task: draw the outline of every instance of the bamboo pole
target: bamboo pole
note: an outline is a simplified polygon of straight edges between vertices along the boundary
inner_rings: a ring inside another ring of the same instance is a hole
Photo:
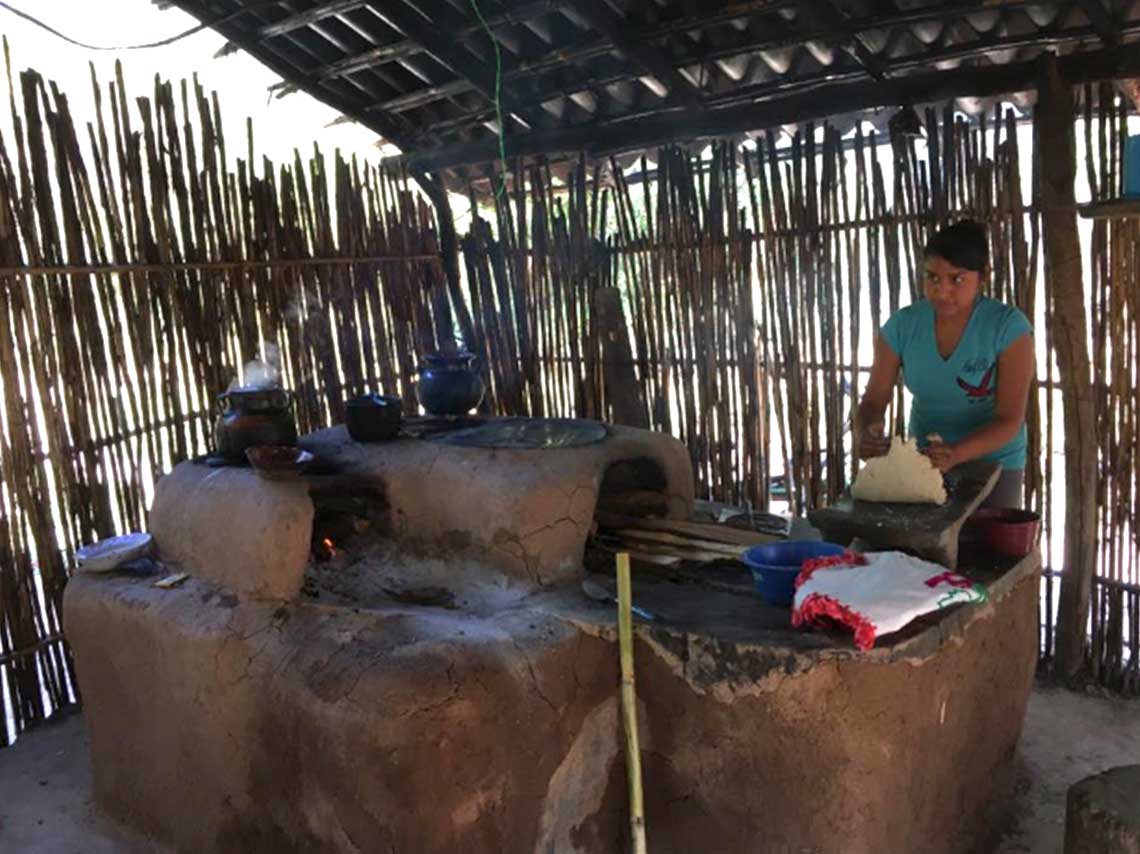
[[[632,591],[629,554],[622,552],[617,555],[616,563],[621,687],[621,702],[629,801],[631,843],[633,854],[645,854],[647,847],[642,785],[641,765],[637,718],[637,705],[634,666],[632,622]]]

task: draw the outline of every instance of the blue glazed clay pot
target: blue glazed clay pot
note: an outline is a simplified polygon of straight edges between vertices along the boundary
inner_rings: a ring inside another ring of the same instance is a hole
[[[428,413],[434,415],[464,415],[481,403],[485,389],[484,382],[474,368],[474,355],[463,353],[452,356],[436,353],[425,356],[424,364],[420,369],[420,379],[417,385],[417,395],[421,404]]]

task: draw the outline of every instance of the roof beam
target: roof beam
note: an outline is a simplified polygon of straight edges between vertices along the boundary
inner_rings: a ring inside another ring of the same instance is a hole
[[[478,59],[458,43],[454,37],[399,0],[392,0],[381,6],[371,7],[376,14],[412,41],[417,43],[438,61],[449,68],[458,76],[467,80],[483,95],[493,102],[496,97],[496,82],[493,68]],[[522,106],[519,94],[504,81],[498,86],[504,112],[514,112],[524,117],[531,127],[537,126],[536,114]]]
[[[837,44],[849,51],[854,58],[867,72],[873,78],[879,80],[885,79],[883,64],[867,45],[865,39],[857,32],[848,30],[839,38],[831,40],[833,44]],[[803,0],[801,7],[801,14],[805,12],[824,20],[832,20],[837,22],[841,30],[847,30],[850,19],[844,11],[832,0]]]
[[[422,45],[410,39],[403,39],[365,51],[338,61],[318,70],[313,76],[320,80],[324,80],[365,70],[379,64],[399,60],[423,51]],[[493,31],[501,27],[521,24],[533,18],[556,10],[565,5],[568,0],[531,0],[517,5],[487,17],[487,25]],[[454,38],[461,40],[482,32],[481,24],[473,23],[457,31]]]
[[[844,33],[837,32],[802,35],[791,29],[767,35],[761,40],[753,40],[678,58],[679,65],[713,62],[719,59],[797,44],[809,39],[834,40],[842,38]],[[1037,35],[980,41],[974,44],[922,54],[912,59],[903,59],[881,65],[885,74],[892,74],[940,60],[961,58],[996,49],[1009,49],[1042,43]],[[705,107],[712,108],[732,105],[736,102],[768,97],[801,84],[817,85],[821,79],[799,81],[791,86],[784,79],[751,86],[720,94],[705,95]],[[582,71],[569,80],[562,78],[556,90],[540,89],[535,90],[533,103],[538,104],[563,92],[570,92],[591,86],[598,87],[630,79],[630,72],[624,69],[616,73],[597,77],[589,70]],[[494,110],[479,110],[474,112],[439,121],[417,131],[417,139],[426,139],[442,134],[462,132],[494,119]],[[839,80],[867,72],[865,67],[860,71],[841,73],[829,70],[821,75],[822,82]],[[1092,31],[1087,29],[1065,35],[1069,42]],[[418,106],[436,98],[432,96],[414,105]],[[913,12],[905,16],[911,20],[917,17]]]
[[[633,120],[584,125],[562,130],[548,130],[506,137],[506,158],[585,150],[595,154],[623,152],[676,141],[729,135],[904,103],[931,103],[965,96],[988,97],[1035,88],[1037,62],[1027,61],[983,68],[964,68],[915,74],[882,82],[872,80],[835,85],[823,91],[798,94],[695,114],[679,115],[674,111],[641,117]],[[1140,73],[1140,51],[1124,47],[1063,56],[1057,63],[1066,79],[1073,84],[1134,76]],[[497,140],[488,139],[399,156],[410,168],[431,171],[491,161],[498,157]]]
[[[212,24],[213,15],[197,3],[184,0],[174,0],[179,8],[203,22],[212,26],[230,42],[238,46],[293,86],[345,115],[350,116],[385,140],[406,150],[412,135],[410,126],[406,121],[383,114],[361,114],[356,104],[349,100],[338,96],[301,74],[298,68],[283,58],[260,39],[259,30],[246,31],[232,23]]]
[[[660,38],[678,32],[717,24],[763,12],[769,12],[796,5],[799,0],[737,0],[713,12],[670,20],[641,29],[632,30],[627,38],[637,41]],[[368,50],[337,62],[317,71],[314,76],[323,79],[353,73],[421,51],[421,47],[410,39]],[[523,64],[506,77],[518,79],[556,67],[591,58],[610,52],[614,47],[608,40],[589,37],[571,48],[557,50],[537,61]],[[538,2],[525,3],[486,19],[490,28],[519,23],[568,5],[571,0],[538,0]],[[472,25],[460,32],[460,39],[482,29]]]
[[[870,19],[851,19],[841,28],[835,20],[826,21],[819,29],[806,31],[790,27],[766,31],[763,38],[750,40],[709,51],[695,52],[673,59],[674,66],[704,63],[749,53],[795,45],[812,39],[832,43],[851,38],[851,33],[876,27],[894,27],[944,18],[967,7],[975,7],[978,0],[957,0],[935,7],[900,13],[874,21]],[[515,82],[551,72],[569,63],[579,62],[610,52],[614,49],[608,42],[591,39],[530,62],[524,62],[504,75],[504,82]],[[766,2],[759,4],[752,2],[734,4],[728,9],[700,18],[692,16],[634,32],[631,38],[642,40],[659,38],[667,33],[708,26],[748,15],[743,9],[762,5],[770,9],[798,5],[799,1],[787,3]],[[598,78],[587,68],[571,75],[569,80],[559,79],[553,87],[535,87],[533,95],[523,103],[535,106],[560,94],[594,86],[602,86],[636,77],[635,71],[627,71]],[[466,129],[494,119],[493,111],[481,111],[446,120],[425,130],[430,133],[442,128],[448,132]],[[411,102],[412,106],[421,106],[432,101],[460,94],[459,89],[436,94],[430,87],[418,91],[423,95]],[[1004,5],[1003,10],[1026,5],[1023,1]],[[373,105],[369,109],[381,109],[383,105]],[[401,109],[413,108],[405,103]]]
[[[367,0],[327,0],[323,4],[308,10],[288,16],[276,22],[262,26],[258,31],[258,38],[265,39],[276,37],[319,22],[324,19],[356,10],[367,5]]]
[[[629,21],[616,13],[602,0],[578,0],[574,7],[575,12],[583,18],[620,52],[665,86],[672,97],[692,108],[704,109],[700,90],[679,72],[673,64],[661,50],[631,34]]]
[[[1113,18],[1108,8],[1099,0],[1078,0],[1078,4],[1085,13],[1094,29],[1107,47],[1116,47],[1120,42],[1119,25]]]

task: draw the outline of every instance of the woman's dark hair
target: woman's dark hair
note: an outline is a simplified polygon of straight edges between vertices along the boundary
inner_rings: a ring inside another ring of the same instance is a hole
[[[986,229],[982,224],[972,220],[962,220],[937,232],[927,244],[924,251],[927,257],[940,257],[957,267],[967,270],[983,272],[989,264],[989,250]]]

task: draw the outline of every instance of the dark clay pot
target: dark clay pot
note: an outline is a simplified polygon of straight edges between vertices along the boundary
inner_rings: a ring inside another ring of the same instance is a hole
[[[346,404],[345,423],[350,436],[357,442],[376,442],[394,439],[399,433],[402,421],[401,408],[403,403],[399,397],[369,394],[350,399]]]
[[[434,415],[463,415],[479,405],[484,395],[485,384],[473,367],[474,357],[470,354],[448,356],[441,354],[431,354],[425,357],[425,363],[420,370],[420,380],[417,386],[417,394],[420,402],[428,413]]]
[[[293,393],[279,388],[264,389],[238,388],[219,395],[218,399],[224,408],[215,425],[215,441],[217,453],[226,459],[236,462],[244,462],[246,449],[256,446],[290,446],[296,444],[297,434],[294,416],[292,411]]]

